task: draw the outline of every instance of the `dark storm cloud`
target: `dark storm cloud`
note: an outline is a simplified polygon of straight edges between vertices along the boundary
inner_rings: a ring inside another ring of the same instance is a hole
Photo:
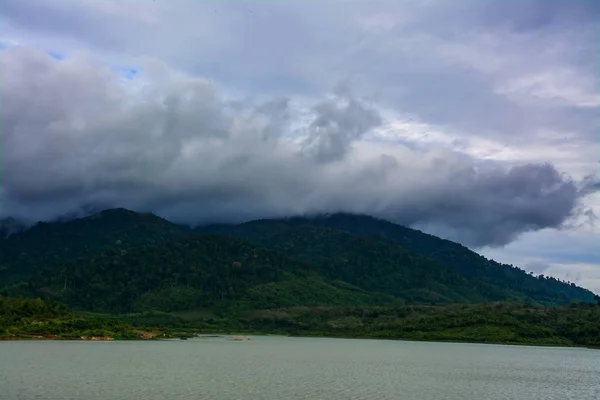
[[[476,174],[461,176],[462,181],[453,181],[454,189],[449,188],[443,198],[434,198],[432,203],[427,203],[424,214],[414,214],[415,219],[412,223],[427,227],[444,236],[458,237],[462,241],[476,246],[495,245],[504,245],[514,240],[520,233],[540,230],[547,227],[559,227],[568,221],[565,216],[576,214],[580,215],[587,210],[578,209],[578,200],[582,194],[581,189],[586,186],[569,179],[561,174],[550,164],[527,164],[513,167],[507,171],[503,170],[492,170]]]
[[[48,219],[68,213],[112,207],[125,207],[141,211],[152,211],[179,222],[194,223],[247,220],[253,218],[343,211],[373,214],[414,226],[427,226],[471,245],[502,245],[524,232],[561,226],[582,212],[581,199],[597,189],[593,181],[575,182],[548,164],[531,164],[508,167],[476,160],[450,152],[420,151],[366,142],[364,135],[384,122],[377,109],[343,90],[309,107],[299,108],[295,100],[282,98],[259,102],[226,100],[215,86],[201,79],[171,75],[165,67],[155,61],[145,65],[136,81],[123,85],[112,70],[75,57],[60,62],[41,52],[26,48],[7,50],[0,61],[3,77],[0,87],[3,105],[0,111],[3,123],[1,216]]]

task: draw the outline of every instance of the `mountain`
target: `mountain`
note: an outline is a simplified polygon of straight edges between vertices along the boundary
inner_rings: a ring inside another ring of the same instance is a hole
[[[177,335],[188,336],[193,332],[255,332],[304,335],[558,345],[600,346],[599,305],[593,304],[591,292],[557,280],[531,276],[520,269],[491,261],[456,243],[368,216],[340,214],[310,218],[292,218],[254,221],[237,225],[218,225],[189,230],[151,214],[142,214],[115,208],[81,219],[41,223],[0,240],[0,338],[79,338],[85,335],[118,338],[153,337],[157,329],[177,330]],[[64,302],[73,313],[49,299]],[[554,307],[579,299],[567,307]]]
[[[216,225],[196,228],[196,232],[210,233],[240,237],[276,249],[297,254],[299,248],[293,249],[286,245],[291,234],[301,228],[322,228],[344,232],[354,235],[365,235],[378,238],[395,244],[415,254],[451,269],[461,276],[496,288],[491,294],[493,299],[497,299],[497,293],[504,293],[503,297],[550,304],[568,304],[574,299],[589,302],[594,302],[594,293],[570,283],[563,282],[551,277],[534,277],[518,267],[501,264],[486,258],[457,243],[383,220],[368,216],[339,213],[311,218],[297,217],[291,218],[253,221],[237,225]]]
[[[274,308],[299,305],[313,306],[325,304],[332,305],[362,305],[388,303],[392,301],[392,297],[362,290],[344,282],[327,279],[308,265],[238,239],[200,234],[163,245],[127,250],[111,250],[94,257],[69,262],[58,268],[45,268],[25,283],[8,289],[9,294],[18,295],[28,291],[33,296],[45,293],[77,309],[118,313],[154,310],[167,311],[218,307],[229,305],[244,308]]]
[[[101,311],[124,312],[152,310],[171,311],[206,307],[211,308],[231,303],[254,309],[299,306],[386,304],[392,303],[425,304],[473,303],[510,299],[518,300],[520,295],[460,275],[448,268],[411,253],[392,243],[374,237],[360,236],[326,229],[306,227],[273,238],[278,245],[271,251],[242,240],[221,236],[199,235],[162,245],[130,250],[116,250],[108,251],[97,257],[70,262],[59,268],[45,269],[27,283],[27,287],[46,292],[76,308]]]
[[[206,308],[268,309],[299,306],[354,306],[359,305],[479,303],[497,301],[513,301],[549,305],[569,304],[573,299],[593,303],[594,295],[585,289],[550,278],[534,277],[515,267],[499,264],[481,256],[461,245],[385,221],[362,215],[338,214],[320,217],[259,220],[237,225],[221,225],[187,229],[151,214],[142,214],[122,209],[111,209],[87,217],[63,222],[41,223],[0,241],[0,289],[6,295],[50,296],[77,309],[120,313],[158,310],[168,312],[178,310]]]
[[[41,268],[58,266],[68,261],[99,254],[107,250],[117,249],[124,250],[136,247],[156,245],[179,239],[189,234],[184,229],[152,214],[143,214],[123,209],[110,209],[87,217],[65,221],[40,222],[26,230],[14,233],[0,242],[0,279],[11,280],[25,276]]]
[[[256,238],[252,235],[241,235],[241,231],[254,224],[245,224],[236,231],[241,236],[292,257],[297,258],[314,266],[326,277],[351,283],[364,290],[381,292],[392,295],[405,302],[426,304],[443,303],[471,303],[509,299],[520,300],[519,293],[506,290],[461,275],[455,271],[441,264],[411,252],[393,243],[375,236],[355,235],[346,232],[310,226],[303,226],[280,231],[262,226],[258,233],[275,232],[267,237]]]

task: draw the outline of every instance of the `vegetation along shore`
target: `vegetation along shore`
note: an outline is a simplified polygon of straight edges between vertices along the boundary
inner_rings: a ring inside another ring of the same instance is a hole
[[[277,334],[295,336],[310,336],[600,347],[600,297],[572,283],[545,276],[535,276],[521,269],[490,260],[459,244],[369,216],[346,214],[250,221],[244,224],[191,227],[177,225],[152,214],[142,214],[123,209],[111,209],[83,218],[37,224],[0,238],[0,335],[1,339],[138,340],[189,337],[197,333]]]

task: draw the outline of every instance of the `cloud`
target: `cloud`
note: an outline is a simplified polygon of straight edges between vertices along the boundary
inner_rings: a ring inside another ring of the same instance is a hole
[[[5,0],[2,33],[54,48],[89,49],[96,55],[116,60],[149,54],[191,75],[202,76],[245,94],[320,97],[340,80],[349,80],[360,95],[370,95],[388,107],[465,136],[495,141],[514,147],[558,147],[554,138],[545,138],[546,132],[567,137],[574,148],[571,152],[582,152],[597,144],[599,95],[597,81],[598,4],[595,0],[563,1],[530,0],[522,2],[455,0],[405,1],[373,1],[233,2],[181,0],[176,2],[128,0],[123,1]]]
[[[347,86],[341,86],[328,96],[309,103],[297,97],[267,99],[235,98],[210,81],[172,70],[162,62],[145,57],[136,68],[137,74],[126,82],[116,70],[80,55],[57,60],[43,52],[22,45],[5,50],[0,60],[3,128],[1,203],[0,216],[49,219],[68,213],[112,207],[125,207],[141,211],[152,211],[174,220],[191,224],[338,211],[368,213],[434,231],[475,246],[507,244],[524,232],[560,227],[587,211],[581,200],[598,188],[595,180],[575,181],[547,163],[507,164],[476,159],[447,149],[418,149],[398,144],[394,146],[368,139],[372,133],[388,123],[377,105],[353,95]]]
[[[380,116],[375,110],[366,108],[348,93],[338,91],[336,99],[322,102],[314,107],[314,118],[307,130],[308,134],[303,141],[303,147],[314,155],[316,159],[323,162],[341,160],[347,153],[351,144],[371,129],[381,125],[382,121]],[[341,99],[343,105],[339,104]]]

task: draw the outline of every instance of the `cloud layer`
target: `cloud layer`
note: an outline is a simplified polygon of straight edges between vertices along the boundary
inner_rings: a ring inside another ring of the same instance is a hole
[[[438,148],[421,149],[374,140],[374,133],[391,125],[378,105],[353,95],[346,85],[339,86],[331,95],[308,101],[301,97],[237,98],[207,80],[176,72],[157,60],[146,58],[133,82],[103,64],[82,56],[72,56],[60,61],[25,45],[5,50],[1,59],[2,126],[0,215],[34,219],[50,219],[66,213],[109,207],[126,207],[141,211],[152,211],[176,221],[193,224],[209,222],[247,220],[251,218],[342,211],[373,214],[438,233],[475,246],[507,244],[524,232],[564,226],[588,211],[582,204],[582,198],[597,190],[598,182],[592,178],[577,182],[548,163],[507,164],[476,159],[465,154]]]

